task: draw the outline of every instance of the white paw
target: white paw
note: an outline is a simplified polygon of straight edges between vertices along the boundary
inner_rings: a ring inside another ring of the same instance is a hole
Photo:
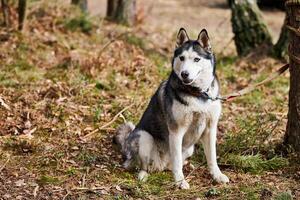
[[[146,171],[142,170],[141,170],[138,175],[138,180],[144,182],[148,181],[147,180],[149,175]]]
[[[181,189],[189,189],[190,188],[189,184],[186,180],[182,180],[182,181],[177,182],[178,187]]]
[[[219,183],[228,183],[229,182],[229,178],[224,174],[220,172],[220,173],[213,175],[213,179]]]

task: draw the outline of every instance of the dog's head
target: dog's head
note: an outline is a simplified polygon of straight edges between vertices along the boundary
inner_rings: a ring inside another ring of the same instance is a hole
[[[215,61],[214,56],[212,52],[210,42],[207,31],[204,28],[199,34],[197,40],[190,40],[188,35],[184,28],[181,28],[178,33],[177,37],[176,48],[174,52],[173,62],[172,63],[174,71],[178,77],[184,85],[189,85],[193,87],[197,87],[204,91],[204,90],[208,89],[210,85],[214,79],[215,67]]]

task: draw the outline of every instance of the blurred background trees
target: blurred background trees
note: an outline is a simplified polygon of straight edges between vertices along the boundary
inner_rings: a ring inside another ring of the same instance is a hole
[[[234,39],[238,55],[243,56],[251,52],[255,48],[262,45],[271,46],[272,42],[271,36],[268,30],[266,25],[263,20],[259,9],[255,1],[251,0],[230,0],[228,1],[232,11],[232,16],[231,20],[232,24],[232,28],[234,33]]]
[[[80,7],[80,8],[83,12],[87,12],[88,6],[88,1],[86,0],[72,0],[71,3]]]
[[[133,25],[136,23],[136,17],[137,13],[136,4],[136,0],[108,0],[107,3],[107,18],[110,20],[120,23],[132,26]]]
[[[278,40],[274,46],[273,51],[273,55],[277,58],[283,58],[287,56],[288,46],[288,42],[289,36],[288,31],[285,25],[286,25],[287,21],[287,17],[285,17],[284,23],[281,29],[281,32]]]
[[[5,0],[1,0],[1,10],[3,18],[3,20],[2,24],[7,27],[11,27],[12,25],[12,20],[11,22],[12,14],[10,8],[10,3],[12,3],[11,1]],[[17,25],[19,31],[23,30],[26,18],[26,14],[27,0],[19,0],[18,3],[18,27]]]
[[[18,29],[21,30],[23,29],[25,22],[26,18],[26,14],[27,0],[19,0],[18,3],[18,16],[19,14],[18,21]]]
[[[7,0],[1,0],[1,4],[3,19],[3,25],[7,27],[10,25],[9,11],[8,2]]]
[[[237,50],[238,55],[243,56],[248,54],[257,48],[263,49],[267,50],[267,53],[272,53],[274,57],[280,58],[284,58],[287,54],[288,34],[284,23],[282,27],[281,33],[279,39],[273,47],[272,38],[269,31],[267,26],[262,18],[261,12],[255,0],[228,0],[228,3],[232,11],[232,18],[231,16],[232,27],[234,34],[234,39]],[[265,0],[260,0],[258,5],[265,6],[274,6],[283,9],[284,7],[284,1],[282,0],[273,1]]]

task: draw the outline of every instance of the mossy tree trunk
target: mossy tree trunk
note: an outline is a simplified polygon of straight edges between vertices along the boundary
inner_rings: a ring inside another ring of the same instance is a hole
[[[299,77],[300,73],[300,31],[299,33],[300,27],[300,0],[296,0],[292,1],[288,1],[286,5],[287,5],[287,21],[288,25],[298,30],[298,36],[294,31],[290,31],[289,45],[290,61],[290,81],[289,102],[289,106],[287,127],[286,132],[285,139],[284,143],[290,146],[300,154],[300,81]]]
[[[80,7],[80,8],[83,12],[87,12],[88,8],[88,4],[87,0],[72,0],[71,3]]]
[[[272,39],[270,34],[263,20],[259,9],[255,0],[228,0],[230,6],[232,11],[231,21],[234,34],[234,39],[236,46],[238,55],[242,56],[246,55],[259,46],[263,45],[272,46]]]
[[[277,42],[274,46],[273,51],[274,56],[277,58],[285,58],[287,55],[289,39],[289,36],[288,31],[285,25],[286,25],[287,16],[286,18],[285,16],[285,20],[281,30],[280,36]]]
[[[136,23],[136,0],[107,0],[107,18],[110,20],[127,25],[132,26]]]
[[[20,31],[23,30],[26,18],[27,1],[28,0],[19,0],[18,5],[18,28]]]

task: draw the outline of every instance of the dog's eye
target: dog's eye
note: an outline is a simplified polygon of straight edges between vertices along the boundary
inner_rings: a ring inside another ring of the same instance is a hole
[[[199,62],[200,60],[200,58],[194,58],[194,62]]]
[[[180,56],[179,59],[182,61],[184,61],[185,57],[184,59],[184,56]]]

